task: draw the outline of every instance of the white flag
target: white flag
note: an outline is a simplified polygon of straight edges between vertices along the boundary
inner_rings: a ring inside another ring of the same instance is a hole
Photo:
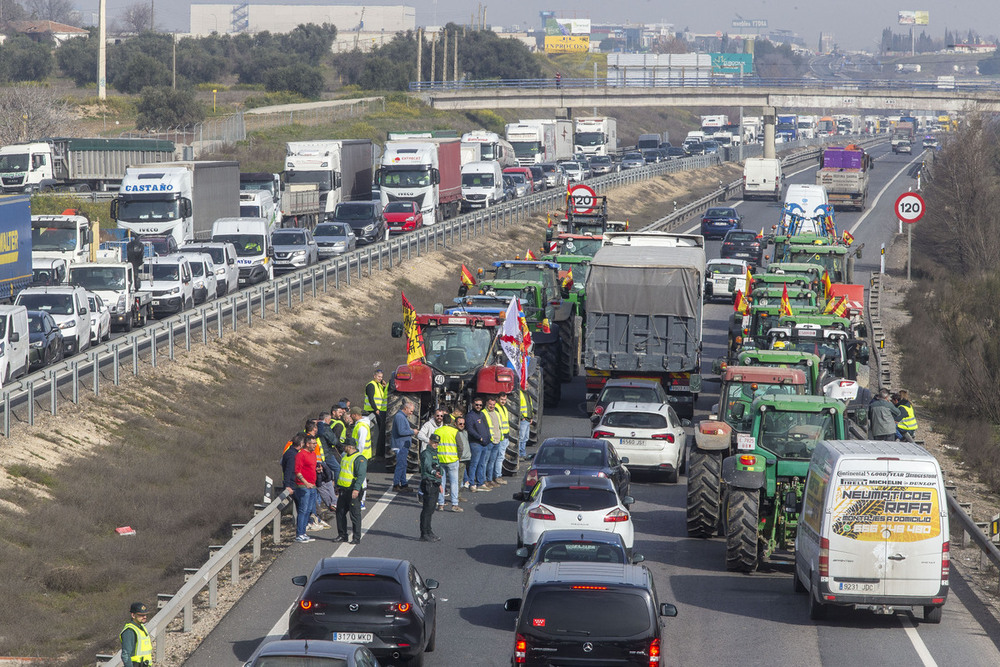
[[[519,323],[519,307],[516,299],[512,297],[503,322],[500,340],[502,348],[508,360],[508,365],[519,378],[519,386],[524,387],[525,380],[522,376],[524,372],[524,349],[523,338]]]

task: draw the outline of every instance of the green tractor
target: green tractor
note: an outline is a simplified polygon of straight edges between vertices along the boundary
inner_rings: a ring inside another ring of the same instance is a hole
[[[794,369],[799,369],[805,374],[806,382],[806,394],[811,395],[820,395],[822,392],[820,387],[821,359],[816,355],[792,350],[747,349],[740,352],[737,358],[737,365],[741,367],[760,367]]]
[[[751,303],[755,305],[764,306],[780,305],[782,299],[784,295],[785,287],[766,284],[762,285],[754,284],[750,295]],[[811,288],[798,286],[787,287],[787,292],[790,304],[793,309],[810,308],[815,308],[819,307],[817,292]]]
[[[822,245],[818,244],[806,245],[792,243],[783,249],[783,262],[800,263],[806,263],[816,265],[826,270],[832,283],[853,284],[853,277],[855,257],[860,259],[862,255],[863,243],[855,249],[845,245]]]
[[[741,350],[750,347],[767,348],[767,332],[776,325],[782,315],[781,297],[778,297],[777,302],[764,305],[752,305],[747,315],[741,315],[738,311],[732,314],[729,321],[728,342],[728,361],[733,364]],[[818,313],[818,306],[793,306],[793,315],[799,313]],[[788,297],[791,301],[791,292]]]

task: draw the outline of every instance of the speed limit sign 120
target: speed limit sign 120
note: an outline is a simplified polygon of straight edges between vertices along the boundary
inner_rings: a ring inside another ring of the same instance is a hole
[[[899,196],[895,203],[895,211],[899,220],[906,223],[914,223],[920,220],[924,215],[926,207],[924,200],[921,195],[915,192],[906,192]]]

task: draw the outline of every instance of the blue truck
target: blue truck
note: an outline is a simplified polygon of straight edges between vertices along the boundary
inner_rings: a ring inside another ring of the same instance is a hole
[[[30,197],[22,195],[0,196],[0,302],[10,302],[20,290],[30,285],[32,280],[32,237],[30,203]]]
[[[777,137],[781,137],[783,141],[792,141],[798,139],[798,120],[797,115],[791,114],[787,115],[777,115],[775,133]]]

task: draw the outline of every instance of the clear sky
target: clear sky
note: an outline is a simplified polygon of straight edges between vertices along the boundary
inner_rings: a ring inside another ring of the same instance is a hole
[[[964,31],[973,28],[986,35],[1000,34],[1000,0],[928,0],[905,6],[880,0],[836,0],[830,3],[811,0],[727,0],[672,2],[661,0],[627,0],[623,2],[600,0],[485,0],[487,23],[495,25],[535,28],[540,25],[539,10],[553,10],[560,16],[586,18],[601,22],[672,23],[679,30],[686,27],[695,32],[738,31],[731,28],[731,22],[738,17],[767,20],[769,29],[788,29],[798,33],[810,48],[817,48],[820,31],[832,32],[840,46],[847,49],[872,49],[886,26],[903,33],[907,29],[897,25],[897,10],[929,10],[930,25],[922,28],[934,37],[943,38],[945,28]],[[417,25],[435,25],[447,22],[468,23],[480,2],[476,0],[377,0],[370,2],[340,2],[276,0],[251,0],[251,4],[332,4],[409,5],[417,8]],[[153,1],[158,25],[164,29],[186,31],[189,26],[188,9],[192,0],[107,0],[109,17],[137,2]],[[83,11],[97,11],[98,0],[76,0],[77,7]]]

